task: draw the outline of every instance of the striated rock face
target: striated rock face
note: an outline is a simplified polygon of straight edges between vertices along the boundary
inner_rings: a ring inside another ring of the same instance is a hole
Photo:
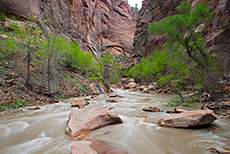
[[[73,110],[71,112],[69,116],[69,121],[67,125],[66,132],[70,136],[72,140],[83,139],[92,131],[99,128],[103,127],[107,125],[114,124],[122,123],[122,121],[116,114],[112,112],[108,109],[103,107],[97,106],[91,106],[83,109]]]
[[[116,55],[122,54],[123,55],[128,55],[131,51],[133,43],[133,39],[135,31],[136,23],[132,16],[132,11],[130,7],[126,1],[122,0],[116,0],[114,1],[108,0],[44,0],[0,0],[1,3],[0,8],[0,12],[11,13],[24,17],[25,17],[31,13],[33,13],[37,16],[41,16],[45,18],[46,24],[50,26],[59,31],[63,32],[64,36],[68,38],[73,40],[79,44],[82,49],[92,52],[97,55],[99,51],[109,51]]]
[[[136,57],[148,56],[154,49],[159,48],[161,49],[163,44],[166,40],[165,38],[159,35],[155,36],[150,35],[147,31],[149,26],[152,21],[157,22],[161,21],[164,18],[168,16],[176,13],[175,7],[180,4],[181,0],[167,0],[163,1],[159,0],[151,1],[153,0],[144,0],[143,3],[142,8],[139,13],[137,23],[137,28],[135,33],[134,46],[134,53],[127,63],[130,65],[132,65],[140,60]],[[204,23],[204,27],[202,28],[202,32],[204,33],[207,43],[208,50],[215,53],[218,52],[218,53],[222,52],[223,56],[230,57],[229,51],[230,49],[230,29],[229,25],[230,21],[230,0],[208,0],[208,4],[211,6],[211,10],[214,14],[214,18],[210,22]],[[191,2],[193,6],[203,0],[187,0]]]
[[[168,117],[161,119],[158,121],[158,125],[166,127],[178,127],[183,128],[194,127],[206,125],[211,123],[218,118],[216,116],[212,110],[195,110],[193,111],[189,111],[183,112],[179,114]]]
[[[126,152],[111,146],[106,143],[105,142],[94,139],[86,139],[88,140],[77,142],[79,143],[74,143],[71,148],[71,154],[126,154]]]
[[[180,4],[180,0],[163,0],[165,1],[157,0],[154,1],[150,0],[144,0],[142,3],[142,8],[139,13],[137,21],[137,28],[135,33],[134,46],[136,56],[144,55],[145,56],[149,55],[154,49],[158,47],[161,48],[166,39],[163,37],[159,35],[160,36],[153,36],[148,33],[147,30],[152,21],[157,22],[161,21],[164,18],[170,15],[176,14],[175,7]]]

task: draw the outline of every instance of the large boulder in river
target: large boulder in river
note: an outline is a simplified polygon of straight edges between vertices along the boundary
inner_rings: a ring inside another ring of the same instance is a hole
[[[86,139],[88,140],[77,142],[79,143],[74,143],[71,148],[71,154],[126,154],[126,152],[111,146],[106,143],[105,142],[93,139]]]
[[[114,124],[122,123],[122,120],[114,113],[108,109],[104,107],[97,106],[95,105],[96,106],[91,106],[81,109],[76,110],[72,110],[69,116],[69,121],[67,125],[66,132],[70,136],[72,140],[83,139],[93,130],[103,127],[107,125]]]
[[[194,110],[192,111],[182,112],[182,113],[168,117],[161,119],[158,121],[158,125],[168,127],[179,127],[183,128],[194,127],[206,125],[211,123],[215,120],[218,119],[212,110]]]

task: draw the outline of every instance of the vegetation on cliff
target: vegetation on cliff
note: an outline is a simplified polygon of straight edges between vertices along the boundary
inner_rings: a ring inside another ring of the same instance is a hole
[[[29,103],[38,101],[41,102],[52,102],[50,96],[78,96],[82,94],[86,95],[91,93],[90,83],[91,81],[96,80],[103,83],[109,87],[110,83],[119,81],[119,63],[117,63],[115,58],[109,53],[102,54],[101,57],[95,59],[92,53],[88,53],[81,50],[75,42],[66,40],[57,32],[51,29],[49,33],[48,30],[44,30],[33,16],[29,17],[26,21],[18,20],[14,17],[9,18],[2,14],[1,13],[0,38],[0,57],[1,61],[0,66],[0,98],[1,106],[0,110],[13,106],[20,106]],[[108,76],[104,76],[106,72]]]
[[[163,50],[157,50],[153,51],[149,57],[144,58],[136,65],[129,70],[127,74],[138,79],[148,81],[154,81],[156,80],[162,84],[167,85],[173,88],[175,92],[177,92],[181,98],[181,102],[185,101],[179,92],[179,89],[188,90],[200,89],[207,92],[212,94],[215,88],[214,81],[214,77],[217,76],[216,64],[216,60],[212,56],[206,49],[206,43],[204,37],[204,35],[200,29],[202,29],[202,23],[211,19],[213,14],[209,10],[208,3],[202,2],[192,7],[191,4],[186,2],[187,1],[182,1],[180,5],[176,8],[181,14],[172,15],[165,18],[160,22],[156,23],[152,22],[148,29],[149,32],[153,34],[159,34],[163,35],[168,38],[168,42],[164,44]]]

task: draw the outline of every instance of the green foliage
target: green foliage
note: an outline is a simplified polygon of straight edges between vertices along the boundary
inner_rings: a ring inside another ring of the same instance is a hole
[[[2,110],[11,109],[11,108],[15,109],[16,108],[25,106],[25,105],[33,103],[34,102],[30,101],[18,100],[19,101],[15,101],[1,104],[0,107],[0,112]]]
[[[0,14],[0,21],[5,21],[7,17],[5,14],[1,13]]]
[[[126,76],[127,75],[137,78],[142,79],[149,81],[157,80],[159,83],[164,84],[170,85],[174,87],[180,87],[180,85],[187,84],[191,81],[188,79],[192,77],[196,84],[198,84],[201,78],[197,75],[199,70],[196,70],[193,65],[189,65],[189,63],[190,59],[186,58],[186,57],[181,48],[179,44],[175,45],[175,44],[169,46],[165,45],[164,50],[156,50],[148,57],[144,58],[136,65],[126,72]]]
[[[94,64],[94,68],[93,66],[91,73],[90,71],[88,74],[93,80],[97,80],[100,81],[109,86],[110,83],[115,83],[119,81],[121,76],[120,75],[121,68],[119,63],[117,62],[116,58],[114,58],[112,54],[107,51],[108,52],[103,53],[99,59],[98,57],[98,63]]]
[[[184,100],[183,100],[178,96],[175,97],[168,102],[167,105],[168,106],[178,106],[183,105],[181,106],[187,107],[191,105],[192,103],[197,102],[198,98],[196,97],[192,97],[184,98]]]
[[[163,19],[162,22],[156,23],[152,22],[150,26],[149,27],[148,31],[153,33],[154,34],[161,34],[165,36],[171,40],[169,41],[176,42],[177,42],[183,46],[186,50],[187,54],[195,63],[204,68],[208,64],[209,56],[207,52],[205,52],[205,43],[202,34],[198,29],[201,25],[201,23],[211,19],[213,15],[209,11],[209,7],[207,3],[203,2],[200,3],[192,8],[190,3],[188,3],[184,0],[183,0],[179,6],[176,9],[182,13],[171,16],[169,16]]]
[[[72,41],[68,42],[65,40],[59,40],[59,46],[62,50],[62,52],[59,52],[61,56],[61,61],[65,66],[77,69],[78,70],[85,73],[92,67],[93,63],[93,57],[92,53],[86,53],[80,49],[78,45],[74,42]]]

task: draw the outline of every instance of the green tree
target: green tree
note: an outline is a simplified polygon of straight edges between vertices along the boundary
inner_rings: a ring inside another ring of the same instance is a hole
[[[199,65],[199,66],[204,67],[207,65],[208,61],[208,56],[204,49],[205,43],[204,44],[204,39],[201,32],[197,29],[201,26],[201,22],[204,22],[212,18],[212,14],[209,10],[209,7],[207,3],[203,2],[200,3],[192,8],[190,3],[186,3],[186,2],[187,1],[183,0],[179,6],[175,8],[183,14],[178,14],[171,16],[169,16],[163,19],[162,22],[156,23],[152,22],[148,30],[148,31],[154,33],[159,33],[164,35],[172,41],[177,42],[186,48],[186,52],[191,59]]]
[[[202,27],[201,23],[203,23],[208,20],[212,19],[212,14],[209,10],[209,6],[206,2],[202,2],[198,4],[191,8],[191,4],[186,2],[187,1],[183,0],[180,5],[176,8],[181,14],[178,14],[164,18],[161,22],[157,23],[152,22],[150,26],[149,27],[148,31],[154,34],[161,34],[167,37],[172,42],[176,42],[185,48],[186,53],[190,59],[192,59],[198,67],[202,69],[202,73],[201,75],[204,80],[206,74],[207,77],[208,68],[210,68],[212,64],[212,62],[211,58],[208,53],[205,49],[205,45],[204,37],[202,33],[199,29]]]
[[[19,40],[15,40],[16,45],[17,43],[17,48],[18,52],[22,52],[21,53],[26,55],[26,68],[27,66],[25,85],[27,87],[29,87],[30,83],[30,73],[31,73],[30,69],[32,60],[33,60],[34,54],[39,48],[42,42],[40,38],[42,37],[42,32],[33,21],[33,19],[28,18],[28,20],[23,27],[21,25],[14,23],[9,23],[11,28],[15,31],[14,37],[15,37]],[[13,44],[12,42],[11,44]]]
[[[97,62],[95,62],[95,63],[91,70],[89,70],[88,74],[93,80],[97,80],[101,82],[106,86],[108,92],[109,90],[110,92],[110,85],[111,83],[115,83],[119,81],[121,76],[120,73],[121,69],[120,65],[110,52],[107,51],[99,57]]]

